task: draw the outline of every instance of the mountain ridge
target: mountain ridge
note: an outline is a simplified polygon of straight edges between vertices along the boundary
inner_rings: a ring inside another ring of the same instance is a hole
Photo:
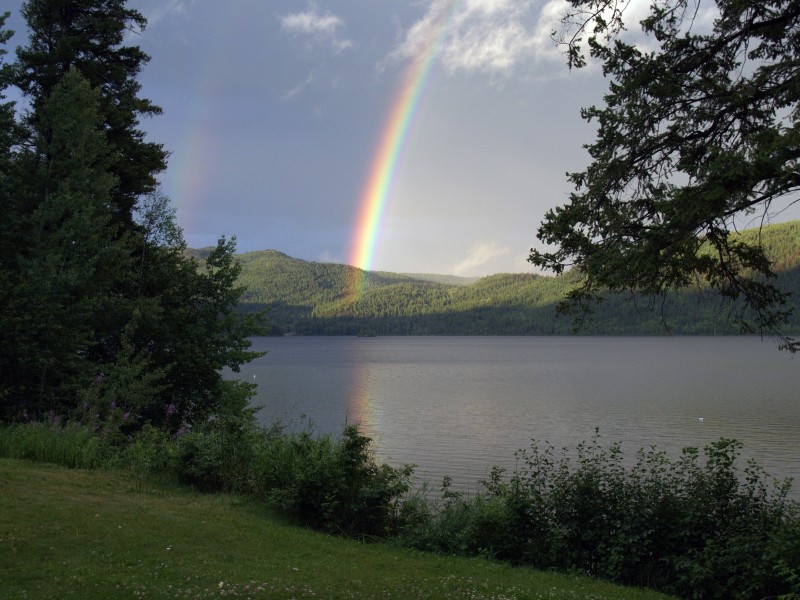
[[[294,258],[278,250],[261,250],[236,254],[242,269],[237,283],[245,289],[239,306],[243,312],[266,309],[275,334],[328,335],[556,335],[572,333],[572,320],[556,317],[555,306],[577,280],[576,273],[567,273],[558,277],[528,273],[501,273],[473,279],[446,275],[376,271],[365,272],[348,265],[317,262]],[[610,294],[599,306],[583,333],[641,335],[665,333],[696,334],[737,333],[738,329],[730,323],[729,309],[712,293],[699,289],[670,293],[656,311]],[[740,232],[743,241],[760,243],[773,263],[779,287],[791,293],[793,299],[800,297],[800,220]],[[363,293],[352,295],[351,283],[357,275],[363,277]],[[800,320],[795,313],[790,329],[800,331]],[[191,251],[201,260],[203,249]]]

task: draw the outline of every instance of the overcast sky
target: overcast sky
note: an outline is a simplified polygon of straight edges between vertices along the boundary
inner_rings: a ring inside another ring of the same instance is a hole
[[[142,94],[163,108],[164,115],[142,122],[150,140],[162,143],[171,153],[168,170],[161,176],[163,190],[172,200],[189,246],[211,246],[221,234],[237,237],[239,251],[275,249],[305,260],[345,263],[350,255],[359,201],[390,107],[427,22],[445,0],[230,0],[224,3],[201,0],[128,0],[150,22],[145,32],[128,36],[152,57],[141,78]],[[595,70],[568,71],[564,57],[548,38],[561,10],[560,0],[459,0],[453,6],[398,165],[375,250],[374,269],[402,272],[434,272],[469,276],[533,270],[525,260],[546,209],[565,202],[570,190],[564,173],[583,169],[588,159],[582,145],[593,140],[594,126],[581,121],[579,108],[600,102],[607,84]],[[11,1],[16,43],[23,43],[27,32],[18,15],[21,2]]]

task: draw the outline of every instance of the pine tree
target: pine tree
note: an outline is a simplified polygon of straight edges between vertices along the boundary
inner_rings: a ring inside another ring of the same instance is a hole
[[[198,262],[186,256],[186,246],[169,204],[156,187],[155,175],[164,168],[166,154],[160,145],[148,143],[137,128],[139,117],[161,112],[150,101],[138,97],[137,74],[149,58],[137,48],[122,45],[127,27],[144,28],[145,20],[121,0],[29,0],[22,10],[32,30],[29,45],[20,50],[9,80],[29,97],[31,109],[24,120],[16,124],[12,107],[0,107],[0,176],[0,191],[8,202],[10,218],[3,222],[2,310],[0,317],[0,420],[42,416],[49,411],[64,417],[100,419],[124,402],[128,431],[149,422],[173,430],[183,424],[199,422],[225,410],[244,410],[252,386],[223,381],[220,369],[235,369],[258,354],[248,352],[248,336],[261,332],[257,314],[241,320],[233,312],[241,290],[234,286],[239,266],[233,259],[234,243],[222,239],[200,272]]]
[[[71,69],[54,88],[49,99],[41,105],[33,150],[18,159],[31,182],[26,191],[36,208],[23,216],[28,242],[26,248],[17,248],[15,270],[16,284],[8,293],[4,329],[3,384],[12,387],[15,395],[23,403],[17,406],[32,415],[51,410],[60,413],[76,404],[77,390],[91,382],[96,375],[93,365],[86,358],[98,341],[98,315],[106,314],[113,290],[128,268],[130,249],[119,235],[108,208],[116,179],[109,171],[110,158],[99,108],[99,96],[76,69]]]
[[[33,126],[39,117],[41,107],[63,76],[75,67],[89,82],[92,87],[100,90],[100,110],[113,159],[109,170],[118,178],[112,194],[117,219],[124,225],[131,225],[134,208],[139,197],[153,191],[156,186],[156,175],[165,169],[167,153],[160,144],[146,141],[144,132],[139,127],[140,119],[161,114],[161,109],[150,101],[138,96],[141,86],[136,79],[150,58],[137,47],[124,45],[127,32],[145,29],[146,21],[138,11],[125,7],[125,0],[28,0],[21,9],[30,29],[29,45],[17,49],[15,83],[31,101]]]

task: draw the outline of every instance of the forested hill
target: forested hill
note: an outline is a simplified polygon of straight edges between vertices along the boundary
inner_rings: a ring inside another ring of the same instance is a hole
[[[237,254],[242,267],[239,282],[246,290],[240,307],[246,312],[267,308],[274,334],[323,335],[544,335],[572,333],[572,320],[555,314],[555,306],[575,281],[573,274],[553,277],[524,274],[500,274],[473,280],[445,276],[368,272],[364,293],[356,297],[350,295],[350,284],[356,270],[351,266],[303,261],[273,250]],[[738,327],[731,323],[729,310],[709,291],[696,290],[673,294],[655,307],[649,305],[647,299],[611,296],[599,305],[592,322],[582,329],[585,334],[662,334],[666,331],[681,334],[717,334],[738,333]],[[744,240],[753,241],[758,237],[775,267],[780,287],[800,298],[800,220],[742,232]],[[800,332],[800,314],[795,314],[791,329]],[[202,258],[202,250],[193,252]]]

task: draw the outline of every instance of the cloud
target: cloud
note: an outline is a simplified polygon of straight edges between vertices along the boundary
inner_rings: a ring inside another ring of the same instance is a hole
[[[452,270],[453,274],[460,276],[465,276],[474,275],[481,271],[485,271],[492,261],[507,255],[510,251],[509,247],[501,245],[495,242],[482,242],[475,245],[471,250],[469,255],[463,260],[455,265]]]
[[[314,82],[316,78],[314,73],[312,71],[304,80],[293,88],[285,92],[281,97],[285,100],[290,100],[302,92],[306,88]]]
[[[316,5],[312,4],[310,9],[304,12],[289,14],[281,17],[281,28],[290,33],[308,36],[316,43],[330,46],[336,55],[355,44],[350,39],[339,39],[338,30],[346,25],[340,17],[327,13],[323,14],[319,13]]]
[[[167,0],[167,1],[159,5],[155,8],[144,15],[146,18],[148,23],[148,27],[153,27],[155,26],[166,17],[172,15],[183,15],[187,14],[187,5],[190,3],[185,0]]]
[[[541,0],[465,0],[459,3],[452,0],[432,0],[423,16],[409,28],[404,38],[393,52],[391,57],[406,59],[417,55],[440,35],[440,60],[449,73],[470,72],[508,76],[514,71],[544,60],[564,60],[551,39],[551,32],[558,28],[560,15],[567,5],[566,0],[550,0],[542,5]]]
[[[318,261],[323,263],[336,264],[345,264],[345,261],[341,257],[341,256],[328,250],[323,250],[318,256]]]

